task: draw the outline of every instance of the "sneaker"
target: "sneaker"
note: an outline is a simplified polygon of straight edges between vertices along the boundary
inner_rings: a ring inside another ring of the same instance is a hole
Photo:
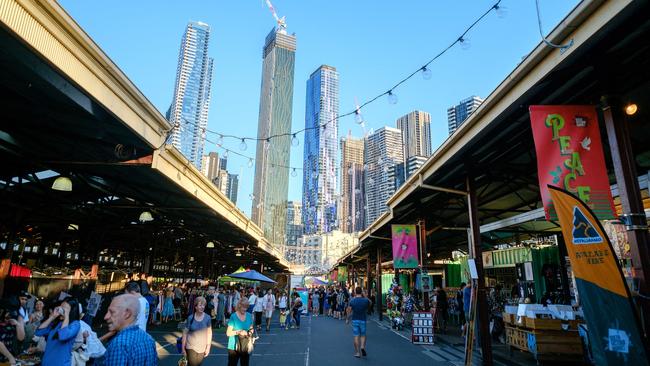
[[[365,349],[363,347],[361,350],[362,357],[363,355],[364,357],[367,356],[367,353]]]

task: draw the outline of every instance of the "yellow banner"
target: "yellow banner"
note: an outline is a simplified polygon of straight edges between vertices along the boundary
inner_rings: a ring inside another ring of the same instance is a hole
[[[616,261],[616,257],[611,248],[607,236],[588,207],[573,196],[564,191],[548,185],[548,188],[559,220],[569,256],[571,261],[571,265],[576,277],[621,296],[627,298],[628,294]]]

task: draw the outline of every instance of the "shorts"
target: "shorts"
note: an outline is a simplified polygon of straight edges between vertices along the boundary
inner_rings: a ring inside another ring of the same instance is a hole
[[[272,310],[266,310],[268,311],[264,311],[264,314],[265,318],[272,318],[273,314],[274,311]]]
[[[366,321],[362,320],[352,320],[352,328],[353,336],[365,336],[366,334]]]

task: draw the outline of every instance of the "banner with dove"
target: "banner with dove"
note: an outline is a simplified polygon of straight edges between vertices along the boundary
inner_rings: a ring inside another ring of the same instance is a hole
[[[616,218],[604,157],[596,108],[588,105],[536,105],[529,108],[532,130],[536,149],[539,185],[547,220],[557,221],[557,215],[548,191],[545,187],[549,185],[562,188],[576,195],[592,209],[600,220]]]
[[[416,225],[392,225],[392,238],[393,260],[393,265],[395,269],[400,269],[417,268],[419,263],[418,259],[417,234]]]

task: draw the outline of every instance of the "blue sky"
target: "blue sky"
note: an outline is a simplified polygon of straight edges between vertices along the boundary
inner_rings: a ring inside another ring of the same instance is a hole
[[[215,60],[212,100],[209,115],[209,129],[238,136],[256,137],[264,39],[275,23],[263,0],[218,1],[198,0],[172,1],[168,0],[106,1],[59,0],[67,11],[161,112],[167,111],[172,99],[180,40],[188,21],[203,21],[212,27],[209,53]],[[340,75],[340,113],[354,110],[355,97],[362,103],[387,90],[404,77],[417,69],[455,39],[479,16],[496,2],[487,0],[423,1],[344,1],[274,0],[273,5],[280,16],[286,16],[289,33],[296,33],[297,39],[292,130],[304,128],[305,90],[308,76],[323,63],[336,67]],[[471,95],[487,96],[540,41],[534,0],[505,0],[500,4],[508,9],[503,19],[492,12],[467,35],[471,46],[467,49],[456,46],[431,65],[432,79],[424,80],[419,74],[394,91],[400,101],[393,106],[383,97],[361,110],[368,130],[388,125],[394,127],[397,118],[417,108],[432,115],[431,131],[434,150],[448,137],[446,109]],[[248,159],[230,155],[228,164],[231,173],[240,174],[238,206],[249,215],[251,210],[249,197],[253,189],[254,168],[247,168]],[[551,31],[579,1],[572,0],[540,0],[542,23],[545,34]],[[364,132],[351,116],[339,121],[339,135],[362,136]],[[301,172],[290,179],[289,199],[301,201],[302,177]],[[225,139],[224,146],[254,158],[256,146],[249,142],[247,150],[241,151],[237,140]],[[300,146],[292,148],[291,166],[301,168],[304,142],[300,135]],[[214,145],[206,144],[206,151],[219,151]]]

